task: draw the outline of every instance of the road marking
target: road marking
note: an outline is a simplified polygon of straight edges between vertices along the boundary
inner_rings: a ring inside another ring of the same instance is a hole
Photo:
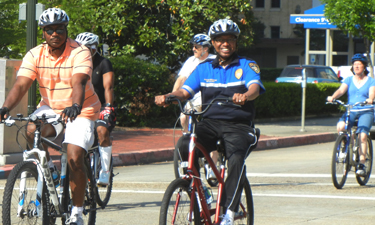
[[[301,174],[283,173],[246,173],[247,177],[281,177],[300,178],[331,178],[331,174]],[[353,178],[356,176],[353,174],[349,174],[348,176],[349,178]]]

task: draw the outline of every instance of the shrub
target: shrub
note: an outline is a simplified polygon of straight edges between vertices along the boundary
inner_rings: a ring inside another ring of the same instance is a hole
[[[261,68],[261,79],[263,82],[270,81],[275,81],[277,77],[279,77],[283,69],[284,68]]]

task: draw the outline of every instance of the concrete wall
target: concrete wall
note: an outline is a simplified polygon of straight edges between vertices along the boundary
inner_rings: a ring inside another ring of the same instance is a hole
[[[22,150],[18,146],[16,140],[17,126],[7,127],[4,124],[0,124],[0,165],[11,164],[17,163],[22,160]],[[5,99],[14,83],[16,79],[17,72],[21,65],[22,60],[15,60],[1,59],[0,57],[0,108],[5,100]],[[17,113],[21,113],[25,116],[27,116],[28,102],[28,93],[22,99],[18,105],[11,112],[11,116],[16,116]],[[22,148],[25,148],[26,142],[24,138],[21,135],[19,139]]]

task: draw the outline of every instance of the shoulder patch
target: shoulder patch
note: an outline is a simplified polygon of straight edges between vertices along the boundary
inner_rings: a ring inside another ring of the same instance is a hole
[[[238,80],[239,79],[241,78],[243,74],[243,70],[240,68],[236,70],[235,72],[235,76]]]
[[[255,63],[249,63],[249,66],[254,72],[259,73],[260,73],[260,70],[259,66]]]

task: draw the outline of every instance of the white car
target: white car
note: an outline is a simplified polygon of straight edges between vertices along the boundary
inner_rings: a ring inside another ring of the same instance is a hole
[[[340,79],[342,83],[344,79],[350,76],[353,76],[353,72],[350,70],[352,66],[341,66],[337,68],[339,69],[338,70],[337,75],[339,79]],[[370,67],[367,67],[367,69],[370,73]],[[375,66],[374,68],[374,74],[375,72]]]

